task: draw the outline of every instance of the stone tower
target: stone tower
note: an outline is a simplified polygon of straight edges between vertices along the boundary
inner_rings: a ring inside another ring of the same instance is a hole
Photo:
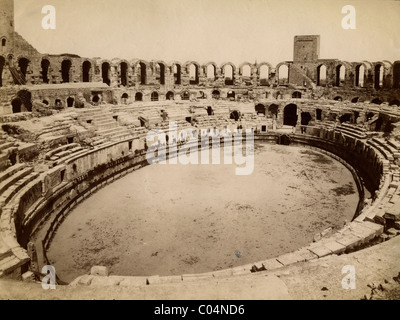
[[[15,29],[14,24],[14,0],[0,0],[0,53],[5,59],[7,55],[13,52],[14,44]]]
[[[303,35],[299,36],[294,36],[294,49],[293,64],[290,71],[289,78],[289,83],[301,86],[308,86],[312,85],[314,78],[315,80],[316,65],[318,61],[320,52],[320,35]]]

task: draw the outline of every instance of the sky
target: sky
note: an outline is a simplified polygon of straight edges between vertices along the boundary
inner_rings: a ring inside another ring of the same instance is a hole
[[[357,0],[353,1],[331,0],[15,0],[15,30],[32,44],[39,52],[52,54],[71,53],[90,58],[99,57],[106,59],[119,58],[130,60],[134,58],[148,60],[158,59],[167,62],[175,60],[182,62],[193,60],[202,64],[212,60],[218,64],[229,61],[237,65],[243,62],[267,61],[274,65],[280,62],[293,60],[293,41],[295,35],[320,35],[320,59],[335,58],[350,62],[359,61],[400,60],[400,0]],[[46,5],[53,5],[56,10],[56,30],[46,30],[42,29],[42,8]],[[341,12],[344,5],[352,5],[356,10],[356,29],[342,29],[342,20],[346,15]]]

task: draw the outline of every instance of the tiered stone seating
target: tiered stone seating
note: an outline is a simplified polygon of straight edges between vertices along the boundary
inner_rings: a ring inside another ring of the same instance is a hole
[[[76,143],[71,143],[73,144],[67,144],[52,150],[46,153],[45,156],[46,160],[50,160],[52,162],[52,166],[55,166],[60,164],[64,162],[72,156],[77,156],[75,155],[83,154],[88,149],[84,149],[80,144]]]
[[[335,129],[341,131],[343,134],[351,136],[358,139],[364,139],[368,138],[367,130],[363,128],[353,125],[346,123],[342,123],[342,124],[338,126],[337,125]]]
[[[18,149],[14,141],[9,141],[8,135],[2,132],[1,131],[0,140],[0,170],[3,170],[10,166],[9,160],[9,156],[13,153],[17,151]]]
[[[374,137],[375,138],[373,138],[367,142],[370,145],[379,151],[381,155],[383,155],[384,158],[390,161],[393,161],[394,159],[393,153],[396,153],[397,150],[387,144],[384,139],[382,139]]]
[[[117,141],[130,138],[131,136],[130,132],[124,127],[119,125],[112,112],[108,110],[104,110],[99,108],[92,108],[94,109],[83,110],[78,118],[81,123],[91,125],[95,129],[96,133],[101,136],[109,139],[113,141]]]

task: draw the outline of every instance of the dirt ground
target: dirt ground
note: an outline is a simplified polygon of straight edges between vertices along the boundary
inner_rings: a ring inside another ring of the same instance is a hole
[[[358,200],[358,192],[350,172],[340,163],[318,152],[296,147],[263,144],[256,146],[254,172],[249,176],[235,176],[236,165],[151,165],[124,177],[96,193],[73,210],[60,227],[48,252],[48,256],[58,275],[63,281],[71,281],[78,276],[89,272],[92,265],[104,265],[110,268],[111,274],[128,276],[175,275],[205,272],[243,265],[273,257],[292,251],[312,242],[314,234],[330,227],[341,228],[345,220],[350,221],[354,215]]]

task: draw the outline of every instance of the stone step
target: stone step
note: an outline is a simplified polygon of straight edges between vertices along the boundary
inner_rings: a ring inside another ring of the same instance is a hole
[[[2,207],[8,203],[24,186],[35,179],[39,176],[39,173],[33,172],[28,175],[17,181],[4,192],[0,197],[0,207]]]
[[[45,154],[45,159],[50,159],[50,158],[58,153],[66,150],[75,148],[81,146],[77,143],[72,143],[70,144],[64,145],[62,146],[51,150]]]
[[[112,128],[103,130],[98,130],[97,133],[103,136],[107,136],[114,133],[126,132],[127,130],[125,128],[116,126],[118,127],[116,127]]]
[[[15,165],[8,168],[4,171],[0,172],[0,183],[4,182],[7,179],[11,176],[13,175],[20,170],[22,170],[25,166],[25,164],[19,163],[15,164]]]
[[[29,167],[25,167],[27,168],[22,168],[21,170],[17,171],[2,182],[0,184],[0,194],[2,194],[4,192],[14,184],[21,179],[33,172],[33,168]]]
[[[14,146],[14,142],[6,142],[1,144],[0,145],[0,152],[2,152],[2,151]]]

